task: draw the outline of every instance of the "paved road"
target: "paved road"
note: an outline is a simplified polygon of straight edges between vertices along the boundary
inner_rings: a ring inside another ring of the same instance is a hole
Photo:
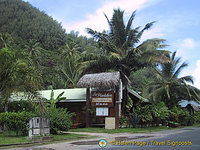
[[[198,128],[186,128],[171,130],[167,130],[158,132],[146,133],[139,133],[135,134],[129,133],[111,134],[103,133],[86,133],[86,134],[95,136],[99,136],[97,138],[93,139],[88,139],[71,142],[56,143],[52,144],[36,146],[31,147],[15,148],[12,150],[89,150],[105,149],[110,150],[130,150],[134,149],[139,150],[173,150],[200,150],[200,127]],[[100,148],[97,142],[101,139],[106,139],[108,143],[108,145],[104,148]],[[184,142],[184,144],[189,144],[186,146],[177,146],[167,145],[170,144],[177,144],[172,142]],[[120,144],[118,143],[123,144],[123,140],[127,144],[126,146],[122,145],[124,146],[118,145]],[[76,133],[79,134],[81,133]],[[144,146],[139,146],[142,145]]]
[[[200,128],[184,128],[179,131],[181,132],[175,133],[176,134],[171,133],[165,136],[159,137],[160,136],[157,137],[145,139],[135,140],[127,141],[127,146],[121,145],[119,144],[124,144],[122,143],[113,142],[111,143],[116,145],[112,145],[109,143],[107,147],[103,149],[116,150],[133,150],[131,149],[138,150],[181,150],[200,150]],[[95,148],[97,149],[89,149],[91,150],[95,150],[100,148]],[[179,146],[178,144],[184,144],[184,146],[182,145]],[[131,144],[129,143],[130,141],[131,143]],[[166,132],[168,131],[163,131]]]

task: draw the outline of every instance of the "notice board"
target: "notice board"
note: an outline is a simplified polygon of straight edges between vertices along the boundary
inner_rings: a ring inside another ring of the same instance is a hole
[[[92,91],[91,94],[91,105],[97,107],[113,107],[114,105],[114,92],[112,91]]]

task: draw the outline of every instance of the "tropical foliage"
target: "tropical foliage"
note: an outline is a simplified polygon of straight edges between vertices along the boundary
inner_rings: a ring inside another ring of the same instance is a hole
[[[87,66],[85,71],[95,72],[99,72],[106,71],[110,69],[119,70],[117,71],[122,71],[125,75],[130,76],[130,73],[144,67],[153,63],[153,62],[164,61],[168,61],[164,59],[168,51],[160,50],[157,49],[167,46],[162,43],[166,40],[158,39],[153,39],[147,40],[140,44],[138,44],[142,35],[146,30],[150,29],[154,22],[146,24],[144,28],[140,30],[140,27],[132,28],[133,21],[135,16],[135,12],[134,11],[128,21],[127,25],[125,25],[124,20],[124,11],[119,9],[115,9],[111,20],[110,21],[106,15],[105,16],[108,22],[109,28],[109,32],[98,32],[88,28],[88,33],[92,35],[98,41],[100,49],[99,52],[101,55],[97,56],[94,61]]]
[[[185,95],[189,95],[187,88],[188,89],[187,83],[193,83],[193,79],[191,76],[187,76],[179,77],[180,73],[187,65],[186,63],[181,63],[180,65],[181,60],[180,58],[176,58],[176,51],[169,56],[169,60],[171,60],[167,63],[160,64],[160,66],[154,69],[154,72],[156,76],[155,81],[154,81],[151,83],[150,83],[145,92],[147,93],[150,98],[152,95],[152,99],[156,101],[164,101],[167,106],[172,107],[175,105],[177,105],[180,100],[184,98],[187,99],[189,98],[187,97],[183,97],[184,95],[183,93],[187,93]]]
[[[60,93],[55,99],[54,97],[54,93],[53,89],[52,89],[50,97],[50,100],[46,100],[50,102],[50,107],[56,108],[56,104],[62,100],[65,100],[66,98],[67,97],[63,97],[61,96],[65,93],[64,92]]]
[[[10,97],[11,93],[19,91],[31,92],[33,93],[39,89],[41,81],[41,79],[40,75],[35,68],[35,67],[28,64],[22,59],[19,59],[16,54],[16,51],[8,49],[9,48],[4,48],[0,50],[0,69],[1,67],[0,74],[0,87],[1,93],[5,100],[5,109],[7,112],[8,98]]]
[[[50,133],[54,134],[58,134],[60,130],[61,131],[66,131],[71,127],[72,123],[71,119],[74,114],[69,112],[68,112],[66,108],[60,108],[50,107],[47,109],[46,118],[47,116],[50,120]]]
[[[120,71],[129,77],[132,82],[131,87],[150,100],[151,105],[139,105],[133,106],[133,103],[128,106],[130,113],[128,119],[132,126],[136,126],[137,123],[144,124],[157,124],[161,123],[165,124],[167,120],[177,122],[181,122],[181,117],[187,120],[188,116],[187,112],[180,110],[178,107],[176,112],[173,108],[177,107],[179,101],[185,99],[198,101],[200,98],[200,90],[191,85],[194,82],[191,76],[180,77],[180,72],[188,65],[185,63],[181,63],[181,59],[176,57],[176,52],[171,54],[164,48],[167,46],[164,39],[157,38],[141,41],[143,34],[153,26],[155,22],[146,23],[143,28],[134,26],[134,22],[136,11],[133,12],[126,23],[124,15],[124,11],[115,8],[111,20],[105,15],[109,28],[108,31],[99,32],[87,27],[87,31],[93,38],[79,36],[78,32],[72,31],[67,34],[60,24],[44,13],[33,7],[27,2],[20,0],[1,0],[0,3],[0,101],[1,107],[3,103],[5,111],[12,109],[12,105],[8,110],[8,101],[11,94],[20,91],[33,94],[40,89],[74,88],[81,75],[93,72]],[[65,109],[56,109],[56,103],[63,99],[63,92],[55,99],[54,94],[52,89],[50,103],[50,107],[35,112],[50,117],[52,127],[51,131],[55,133],[59,130],[67,130],[71,124],[70,120],[71,114]],[[43,109],[43,103],[37,103],[37,109]],[[172,116],[176,116],[179,120],[174,120]],[[126,120],[121,122],[127,122],[127,117],[123,120]]]
[[[65,92],[60,93],[55,99],[54,96],[54,92],[52,88],[49,101],[48,99],[47,102],[47,107],[45,117],[48,117],[50,120],[50,133],[54,134],[58,134],[59,131],[66,131],[71,127],[72,123],[71,119],[74,115],[74,113],[71,113],[67,111],[67,108],[56,108],[56,104],[62,100],[66,100],[66,97],[62,97],[64,93]]]
[[[24,45],[31,39],[33,39],[39,41],[44,49],[48,49],[52,50],[57,48],[60,46],[64,45],[65,41],[65,31],[66,30],[62,29],[61,25],[43,12],[41,12],[36,8],[35,8],[28,3],[21,0],[1,0],[0,3],[0,12],[1,16],[0,21],[0,33],[7,33],[11,34],[14,39],[14,41],[18,44],[23,46]]]
[[[22,134],[20,135],[27,135],[28,131],[28,124],[29,120],[31,117],[35,117],[35,114],[31,112],[27,112],[24,111],[20,112],[8,112],[0,113],[0,127],[3,127],[5,125],[9,131],[9,132],[13,131],[17,134],[16,135]]]

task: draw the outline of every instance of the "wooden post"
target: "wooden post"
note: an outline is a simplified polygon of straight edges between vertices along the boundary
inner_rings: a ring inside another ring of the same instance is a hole
[[[115,129],[118,129],[119,127],[119,101],[120,103],[119,96],[119,86],[116,86],[116,91],[115,104]]]
[[[87,88],[86,93],[86,128],[90,127],[89,126],[89,113],[88,109],[89,109],[90,95],[90,88]]]

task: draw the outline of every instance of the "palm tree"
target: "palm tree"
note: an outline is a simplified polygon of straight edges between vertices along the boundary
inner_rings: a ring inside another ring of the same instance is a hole
[[[6,33],[0,33],[0,49],[5,48],[7,48],[13,45],[13,40],[10,34]]]
[[[177,105],[178,101],[185,95],[185,96],[189,94],[188,89],[187,83],[193,83],[193,79],[192,76],[187,76],[179,77],[180,73],[184,68],[188,66],[184,61],[180,66],[181,58],[178,57],[178,58],[175,57],[176,53],[177,52],[173,52],[171,56],[169,56],[170,61],[168,63],[164,63],[159,66],[160,67],[155,68],[155,70],[156,80],[149,84],[149,85],[145,90],[144,95],[148,96],[153,98],[151,99],[164,101],[168,107],[173,107],[171,106]]]
[[[71,56],[76,53],[80,51],[79,50],[82,48],[80,46],[73,41],[69,41],[68,44],[67,42],[63,48],[61,48],[62,53],[61,56],[62,60],[66,58],[67,57]]]
[[[88,60],[88,65],[84,69],[83,74],[87,72],[98,72],[111,71],[115,70],[120,71],[129,77],[132,71],[136,71],[139,69],[152,64],[154,62],[167,61],[166,54],[170,53],[167,51],[157,49],[167,46],[163,44],[165,40],[161,39],[153,39],[147,40],[140,44],[139,43],[142,36],[145,31],[151,28],[154,22],[147,23],[140,31],[140,27],[132,28],[133,21],[135,16],[135,11],[133,12],[126,25],[125,26],[124,19],[124,12],[119,9],[115,9],[111,20],[109,20],[106,14],[105,14],[109,27],[109,32],[102,31],[104,32],[98,32],[91,29],[87,28],[88,33],[92,35],[98,41],[100,50],[98,55],[89,61]],[[127,87],[126,87],[122,102],[122,113],[126,113],[125,108],[128,96]]]
[[[80,70],[79,68],[80,64],[82,57],[81,59],[82,54],[81,54],[79,45],[74,42],[75,41],[71,41],[67,43],[66,44],[62,49],[61,60],[62,67],[60,69],[62,73],[63,77],[64,85],[65,88],[74,88],[76,87],[76,83],[78,82],[80,74]]]
[[[98,32],[91,29],[87,28],[88,33],[98,40],[99,46],[104,53],[96,58],[85,68],[84,73],[94,71],[92,72],[102,71],[106,71],[110,69],[121,71],[126,75],[129,76],[131,72],[143,67],[156,61],[165,61],[165,54],[168,54],[168,51],[160,50],[161,51],[156,50],[165,46],[167,46],[162,43],[166,40],[160,39],[154,39],[148,40],[137,46],[136,46],[139,42],[142,35],[145,31],[151,28],[154,23],[155,22],[151,22],[145,25],[145,27],[140,31],[140,27],[132,28],[132,26],[135,15],[135,10],[128,21],[127,25],[125,25],[123,17],[125,12],[119,9],[115,9],[111,20],[110,21],[106,15],[105,16],[108,22],[110,28],[109,32]],[[158,57],[160,59],[154,59]]]
[[[40,45],[40,43],[36,40],[32,39],[31,38],[26,46],[25,44],[25,48],[24,50],[25,52],[33,63],[34,66],[38,69],[40,68],[41,56],[41,51],[43,50]]]
[[[0,50],[0,88],[3,99],[4,97],[5,103],[5,111],[7,111],[8,107],[8,100],[10,96],[13,92],[23,91],[25,92],[29,92],[33,93],[38,90],[42,82],[41,83],[41,78],[40,74],[35,68],[35,67],[28,64],[23,60],[16,57],[15,51],[11,50],[7,48],[4,48]]]

